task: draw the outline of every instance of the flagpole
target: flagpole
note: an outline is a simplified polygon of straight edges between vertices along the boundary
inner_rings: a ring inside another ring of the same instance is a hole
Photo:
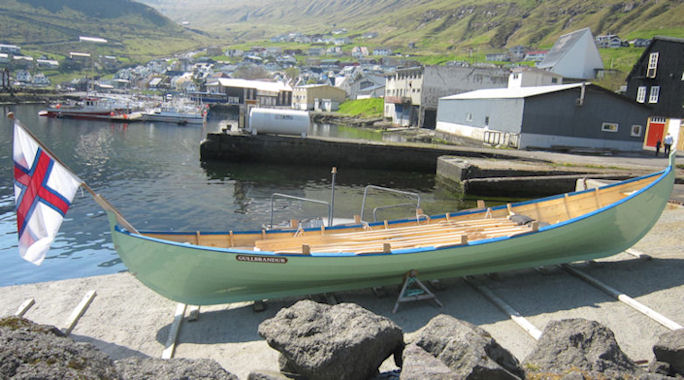
[[[15,121],[31,138],[35,140],[41,148],[57,162],[61,165],[79,180],[81,185],[93,198],[96,203],[106,211],[109,211],[115,214],[118,223],[119,223],[130,232],[138,234],[139,233],[123,216],[112,204],[100,195],[94,192],[94,190],[78,176],[74,174],[73,170],[70,168],[53,153],[29,130],[17,119],[14,116],[14,112],[9,112],[7,115],[8,118]]]

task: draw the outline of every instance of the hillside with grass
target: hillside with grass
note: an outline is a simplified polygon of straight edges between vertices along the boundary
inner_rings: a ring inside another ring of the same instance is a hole
[[[123,61],[136,62],[145,62],[151,58],[195,48],[199,45],[206,45],[208,37],[184,28],[169,19],[153,8],[130,0],[3,0],[0,4],[0,43],[20,45],[23,54],[38,56],[44,55],[50,58],[61,60],[71,52],[85,52],[96,55],[112,55]],[[79,36],[99,37],[108,40],[105,44],[79,42]]]
[[[285,32],[324,33],[345,27],[347,36],[358,36],[370,32],[377,33],[376,37],[363,41],[366,46],[384,46],[407,51],[408,43],[413,43],[417,54],[451,57],[478,54],[516,45],[532,46],[541,48],[550,47],[560,35],[585,27],[590,27],[595,35],[609,33],[619,34],[624,39],[646,37],[661,34],[684,38],[684,2],[677,0],[664,1],[638,0],[634,1],[608,0],[515,0],[511,1],[491,0],[239,0],[228,2],[218,2],[211,0],[142,0],[177,21],[187,21],[194,27],[225,37],[228,43],[254,41]]]

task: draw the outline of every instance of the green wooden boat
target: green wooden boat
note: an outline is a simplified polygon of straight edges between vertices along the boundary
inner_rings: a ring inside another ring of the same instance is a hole
[[[137,232],[125,226],[125,221],[112,211],[108,211],[115,247],[129,271],[144,284],[164,297],[187,304],[203,305],[265,299],[400,284],[408,271],[415,270],[423,280],[455,277],[586,260],[609,256],[624,251],[642,238],[657,221],[670,196],[674,181],[674,152],[670,157],[670,166],[663,171],[598,188],[490,208],[473,209],[431,216],[419,215],[414,219],[304,229],[176,233],[172,232]]]

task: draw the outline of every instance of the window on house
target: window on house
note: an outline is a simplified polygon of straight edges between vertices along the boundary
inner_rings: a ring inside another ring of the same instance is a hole
[[[604,132],[610,132],[614,133],[618,132],[618,123],[606,122],[604,122],[603,121],[601,130]]]
[[[659,55],[658,51],[650,54],[649,59],[647,73],[646,77],[650,78],[655,78],[656,76],[656,72]]]
[[[513,75],[513,79],[517,79],[519,78],[519,74],[518,73],[514,73]]]
[[[467,121],[471,121],[473,120],[473,116],[472,113],[467,113],[466,116],[465,120]]]
[[[551,79],[551,82],[555,84],[558,83],[558,78],[555,78],[555,77]]]
[[[637,91],[636,100],[639,103],[644,103],[645,101],[647,87],[645,86],[639,86]]]
[[[658,103],[659,93],[659,86],[654,86],[652,87],[651,88],[649,98],[649,103]]]
[[[490,119],[489,116],[486,116],[484,120],[485,125],[488,126],[489,124]]]
[[[631,132],[631,136],[634,137],[641,137],[642,132],[643,128],[641,125],[632,125]]]

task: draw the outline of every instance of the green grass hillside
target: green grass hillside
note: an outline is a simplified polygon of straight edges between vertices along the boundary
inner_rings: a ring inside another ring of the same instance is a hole
[[[360,35],[365,32],[377,32],[378,36],[363,43],[369,46],[388,46],[406,51],[408,42],[416,43],[416,52],[424,54],[454,55],[480,53],[517,45],[550,47],[560,35],[588,26],[594,34],[615,33],[624,38],[649,37],[660,33],[684,38],[684,2],[679,0],[626,2],[619,0],[424,0],[420,1],[410,0],[236,0],[229,2],[218,2],[211,0],[140,0],[155,7],[176,21],[188,21],[197,28],[225,36],[227,43],[259,40],[284,32],[323,33],[344,27],[350,36]]]
[[[143,62],[151,58],[193,48],[201,44],[206,44],[207,37],[182,27],[148,6],[128,0],[4,0],[0,4],[0,43],[15,44],[22,47],[22,51],[34,55],[44,55],[59,59],[73,51],[116,56],[123,60],[133,62]],[[108,39],[108,44],[99,44],[79,42],[79,36],[92,36]]]

